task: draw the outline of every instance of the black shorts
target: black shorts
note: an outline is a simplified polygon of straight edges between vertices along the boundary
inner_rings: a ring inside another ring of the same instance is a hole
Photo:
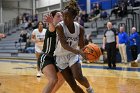
[[[58,69],[56,65],[55,58],[54,56],[51,56],[47,54],[43,53],[44,54],[41,54],[38,60],[38,66],[40,67],[41,71],[42,71],[44,67],[50,64],[53,64],[57,72],[58,72]]]

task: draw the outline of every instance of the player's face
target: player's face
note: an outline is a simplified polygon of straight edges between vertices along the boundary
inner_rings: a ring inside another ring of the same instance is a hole
[[[57,12],[55,16],[54,17],[54,23],[56,24],[62,21],[63,19],[61,12]]]
[[[42,22],[39,22],[38,27],[39,29],[43,28],[43,26]]]
[[[70,12],[66,9],[66,10],[63,11],[63,19],[65,24],[68,25],[73,24],[74,19],[73,18],[73,17]]]

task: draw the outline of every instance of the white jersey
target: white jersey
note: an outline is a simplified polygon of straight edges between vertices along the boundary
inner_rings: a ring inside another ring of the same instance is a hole
[[[76,22],[74,22],[75,30],[75,32],[74,33],[70,33],[67,27],[64,23],[63,21],[59,23],[59,25],[60,23],[63,28],[64,34],[66,38],[67,43],[68,41],[69,46],[71,46],[71,47],[76,49],[78,47],[79,39],[80,29],[80,25]],[[59,56],[63,56],[73,53],[69,51],[64,49],[61,45],[59,38],[57,41],[56,48],[54,52],[54,55]]]
[[[37,40],[41,40],[41,41],[41,42],[39,42],[35,43],[35,51],[41,53],[41,50],[42,52],[44,42],[43,41],[42,43],[42,39],[44,41],[45,37],[46,29],[43,29],[42,33],[41,31],[40,33],[38,29],[34,29],[32,33],[32,35],[35,35],[35,39]]]

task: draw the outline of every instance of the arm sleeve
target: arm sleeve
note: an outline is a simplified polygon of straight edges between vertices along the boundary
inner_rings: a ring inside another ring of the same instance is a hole
[[[112,29],[116,37],[118,34],[118,29],[112,28],[114,29]]]

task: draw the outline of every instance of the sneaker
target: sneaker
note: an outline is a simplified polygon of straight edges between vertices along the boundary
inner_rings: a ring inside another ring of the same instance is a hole
[[[41,73],[39,71],[37,74],[37,77],[41,77]]]
[[[138,67],[138,63],[134,61],[131,62],[131,67]]]
[[[87,90],[86,88],[87,93],[94,93],[93,89],[92,88],[88,88]]]

